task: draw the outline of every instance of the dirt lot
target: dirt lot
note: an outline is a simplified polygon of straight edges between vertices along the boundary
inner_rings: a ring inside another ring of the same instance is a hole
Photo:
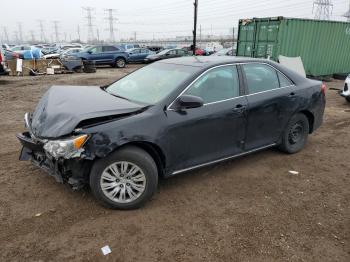
[[[0,131],[1,142],[0,155],[0,261],[350,261],[350,106],[332,90],[327,90],[327,106],[324,125],[310,137],[305,150],[295,155],[286,155],[273,149],[161,181],[158,192],[144,208],[134,211],[113,211],[100,207],[94,200],[88,190],[73,192],[67,187],[56,183],[53,178],[28,163],[17,161],[20,147],[14,133],[23,130],[23,114],[27,111],[32,111],[41,96],[53,84],[83,85],[104,85],[137,68],[137,66],[130,66],[123,70],[104,68],[93,74],[83,74],[12,78],[0,77],[1,120]],[[113,252],[107,256],[102,256],[100,248],[108,244]],[[328,87],[342,87],[342,81],[328,83]],[[301,174],[289,175],[288,170],[297,170]]]

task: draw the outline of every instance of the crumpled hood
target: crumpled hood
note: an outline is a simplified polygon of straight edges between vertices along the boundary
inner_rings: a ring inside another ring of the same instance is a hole
[[[126,114],[135,112],[143,108],[143,105],[137,104],[124,99],[113,96],[109,94],[97,86],[53,86],[46,92],[39,102],[32,116],[32,122],[31,124],[32,130],[35,136],[43,138],[54,138],[70,134],[77,126],[81,121],[94,118],[119,115],[120,114]]]

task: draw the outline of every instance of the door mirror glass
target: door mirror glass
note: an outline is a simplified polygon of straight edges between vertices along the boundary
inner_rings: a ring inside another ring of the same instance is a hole
[[[196,96],[188,95],[181,95],[177,100],[177,105],[178,109],[184,109],[197,108],[203,106],[204,102],[202,98]]]

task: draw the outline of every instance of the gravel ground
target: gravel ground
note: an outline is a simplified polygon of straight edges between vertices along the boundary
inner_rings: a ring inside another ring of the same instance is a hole
[[[34,167],[28,162],[18,162],[20,146],[14,134],[23,130],[23,114],[27,111],[32,111],[39,99],[50,86],[55,84],[82,85],[105,85],[136,69],[139,65],[130,65],[125,69],[100,68],[95,74],[81,74],[29,77],[0,77],[1,120],[0,131],[0,261],[345,261],[350,261],[350,160],[350,105],[333,90],[327,90],[327,105],[323,127],[310,137],[306,148],[298,154],[288,155],[272,149],[161,181],[157,193],[145,207],[134,211],[116,211],[105,209],[97,204],[88,190],[73,192],[66,186],[57,183],[44,172]],[[111,254],[103,257],[100,248],[108,244],[112,250]],[[333,81],[327,87],[342,88],[343,81]],[[288,174],[289,169],[299,171],[297,175]]]

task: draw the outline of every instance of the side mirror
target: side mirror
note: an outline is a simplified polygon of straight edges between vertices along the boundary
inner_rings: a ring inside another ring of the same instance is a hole
[[[92,54],[92,51],[87,51],[88,54]]]
[[[185,109],[196,108],[200,107],[204,105],[204,102],[202,98],[196,96],[188,95],[182,95],[177,99],[176,104],[177,108],[181,110],[181,109]]]

